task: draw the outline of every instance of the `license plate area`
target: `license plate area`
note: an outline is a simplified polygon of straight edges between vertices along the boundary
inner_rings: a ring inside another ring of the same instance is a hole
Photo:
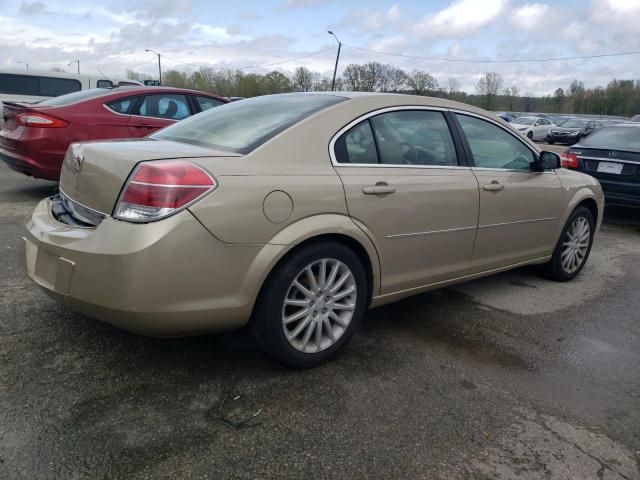
[[[602,161],[598,163],[597,172],[603,173],[614,174],[618,175],[622,173],[623,168],[623,164],[619,163],[609,162],[602,162]]]

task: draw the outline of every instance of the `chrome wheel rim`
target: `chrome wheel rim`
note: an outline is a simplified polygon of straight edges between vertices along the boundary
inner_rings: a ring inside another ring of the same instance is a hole
[[[567,273],[572,274],[580,268],[586,257],[590,241],[590,225],[588,221],[585,217],[576,217],[567,230],[564,242],[562,247],[561,258],[562,266]]]
[[[346,331],[354,316],[357,297],[357,288],[354,275],[347,265],[336,259],[324,258],[311,263],[301,270],[290,285],[286,294],[282,311],[282,323],[285,335],[289,343],[296,349],[305,353],[316,353],[324,350],[335,344]]]

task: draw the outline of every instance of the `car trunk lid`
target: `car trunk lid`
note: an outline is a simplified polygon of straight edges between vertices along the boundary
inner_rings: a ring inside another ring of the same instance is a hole
[[[60,181],[60,189],[68,198],[84,207],[106,215],[111,214],[125,183],[135,166],[140,162],[154,160],[196,159],[211,157],[236,157],[241,155],[178,142],[148,139],[136,140],[101,141],[70,145],[64,160]]]

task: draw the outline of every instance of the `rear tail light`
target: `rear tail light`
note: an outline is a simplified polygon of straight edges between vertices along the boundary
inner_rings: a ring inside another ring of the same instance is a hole
[[[153,161],[141,163],[133,172],[124,187],[114,211],[114,217],[126,221],[144,223],[159,220],[174,214],[195,202],[216,188],[218,183],[212,176],[198,166],[185,161]]]
[[[561,166],[565,168],[574,169],[578,169],[578,159],[576,154],[567,151],[560,154],[561,162]]]
[[[69,122],[52,116],[40,113],[21,113],[16,116],[17,123],[22,126],[46,128],[63,128],[68,126]]]

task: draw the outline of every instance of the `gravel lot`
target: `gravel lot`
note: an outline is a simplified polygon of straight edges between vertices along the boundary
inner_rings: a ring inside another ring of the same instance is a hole
[[[609,211],[587,267],[577,281],[561,285],[540,279],[528,268],[422,295],[370,312],[346,354],[330,364],[310,371],[286,370],[270,361],[241,333],[174,340],[154,340],[132,335],[60,307],[27,280],[22,267],[22,223],[37,201],[53,191],[53,184],[23,177],[0,166],[0,479],[62,478],[67,479],[291,478],[554,479],[640,479],[640,216],[634,211]],[[259,413],[245,428],[235,429],[229,424]]]

